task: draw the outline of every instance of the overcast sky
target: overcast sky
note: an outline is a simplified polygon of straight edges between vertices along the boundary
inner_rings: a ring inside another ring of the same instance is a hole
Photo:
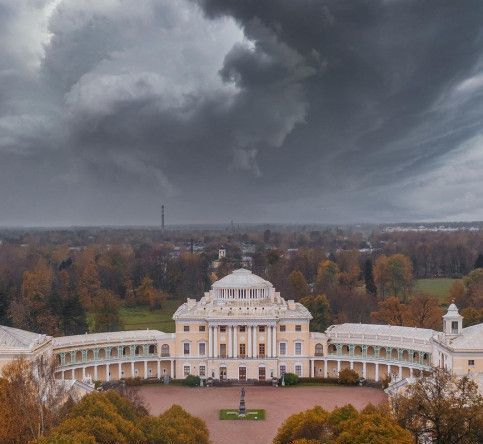
[[[363,222],[483,219],[483,1],[477,0],[89,0],[0,0],[0,226],[158,224],[161,201],[167,205],[167,223],[235,222]]]

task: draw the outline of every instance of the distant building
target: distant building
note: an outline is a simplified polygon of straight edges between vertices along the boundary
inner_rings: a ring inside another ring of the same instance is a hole
[[[269,282],[245,269],[239,269],[215,282],[199,301],[188,299],[175,313],[176,333],[167,333],[151,330],[100,333],[54,338],[0,326],[0,364],[20,356],[34,356],[40,353],[56,354],[59,363],[58,378],[84,380],[89,379],[105,381],[134,377],[149,378],[161,378],[167,376],[180,379],[192,374],[207,378],[239,380],[266,380],[290,371],[304,377],[337,377],[339,371],[345,368],[353,369],[366,379],[380,381],[388,376],[397,382],[431,372],[433,366],[442,367],[460,376],[467,375],[476,380],[483,388],[483,324],[462,328],[462,317],[453,303],[443,318],[443,331],[397,326],[348,323],[330,326],[324,333],[310,332],[309,325],[312,315],[302,304],[283,298]]]

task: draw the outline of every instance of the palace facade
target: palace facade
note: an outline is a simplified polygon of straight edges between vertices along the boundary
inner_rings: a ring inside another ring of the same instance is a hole
[[[176,333],[165,333],[154,330],[144,330],[88,334],[55,338],[0,326],[0,365],[18,356],[34,357],[41,353],[54,354],[59,363],[58,378],[84,380],[88,379],[104,381],[135,377],[146,378],[162,378],[166,376],[181,379],[190,374],[224,380],[267,380],[288,371],[303,377],[336,377],[341,369],[352,368],[366,379],[380,381],[388,376],[395,380],[402,380],[429,372],[433,366],[443,367],[459,375],[469,375],[483,387],[483,324],[464,328],[456,306],[452,303],[443,319],[443,331],[396,326],[348,323],[330,326],[325,332],[310,332],[309,325],[312,315],[304,306],[292,300],[285,300],[269,282],[244,269],[240,269],[214,283],[211,289],[200,300],[188,299],[174,314]]]

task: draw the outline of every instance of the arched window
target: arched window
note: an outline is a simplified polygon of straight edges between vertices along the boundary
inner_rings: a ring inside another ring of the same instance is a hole
[[[123,356],[128,356],[130,354],[130,350],[129,346],[125,346],[124,348],[123,346]]]
[[[169,351],[169,345],[167,344],[163,344],[161,347],[161,355],[162,357],[166,357],[169,356],[170,352]]]
[[[156,354],[156,345],[153,345],[153,344],[149,346],[149,354]]]
[[[318,342],[315,346],[315,356],[323,356],[323,345],[319,343]]]
[[[143,353],[143,347],[139,345],[138,345],[135,350],[135,355],[142,355]]]

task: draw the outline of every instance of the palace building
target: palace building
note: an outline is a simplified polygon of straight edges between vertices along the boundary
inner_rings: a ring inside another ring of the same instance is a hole
[[[290,371],[302,377],[336,377],[341,369],[351,368],[368,380],[380,381],[389,376],[394,380],[402,381],[431,371],[433,366],[443,367],[461,376],[468,375],[483,387],[483,324],[463,328],[463,319],[455,305],[451,304],[442,321],[444,331],[398,326],[348,323],[330,326],[325,332],[311,332],[309,326],[312,315],[304,306],[292,300],[285,300],[269,282],[244,269],[239,269],[214,283],[210,291],[206,292],[200,300],[190,299],[179,307],[173,316],[176,327],[175,333],[165,333],[154,330],[144,330],[88,334],[55,338],[0,326],[0,366],[18,356],[34,357],[41,353],[54,354],[59,363],[58,378],[83,381],[87,379],[105,381],[136,377],[145,378],[162,378],[167,376],[181,380],[189,374],[223,380],[268,380]]]

